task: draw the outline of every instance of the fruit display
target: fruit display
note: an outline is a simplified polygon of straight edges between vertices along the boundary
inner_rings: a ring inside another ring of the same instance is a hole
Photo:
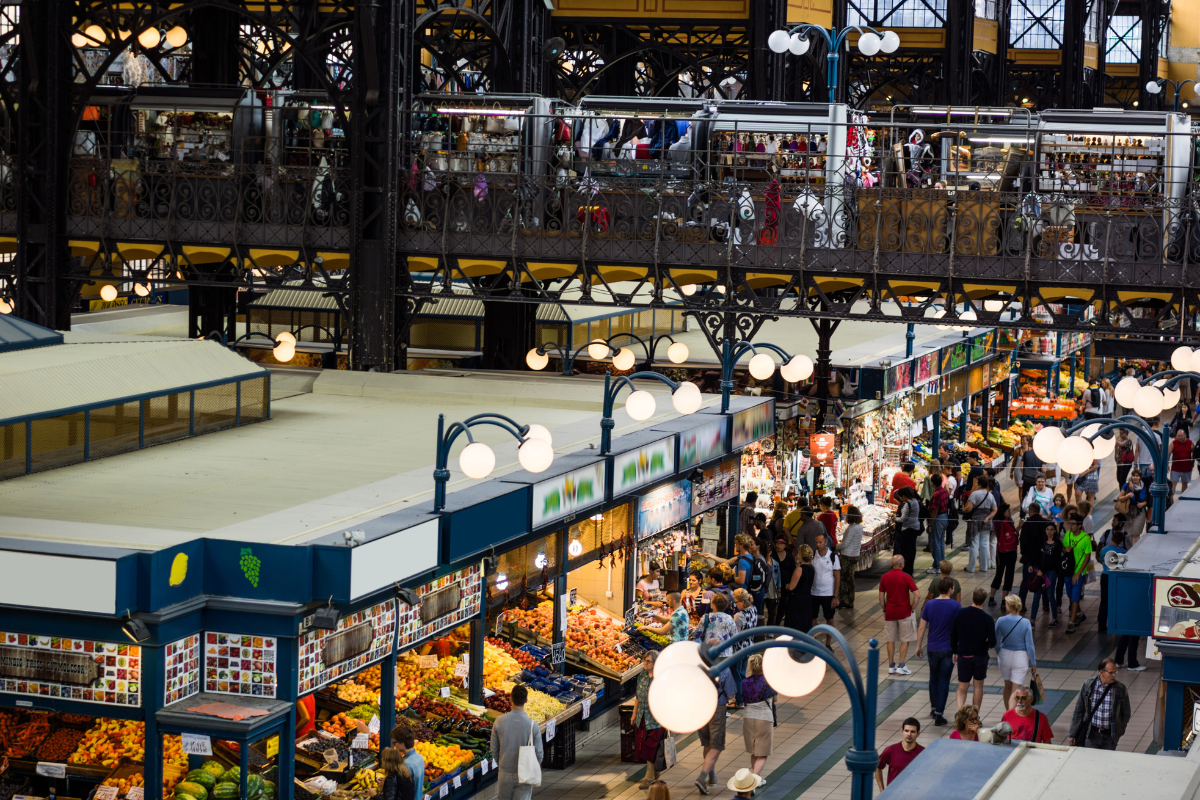
[[[368,703],[378,704],[379,700],[379,693],[376,691],[372,691],[354,681],[348,681],[338,686],[337,691],[338,698],[347,702],[363,704]]]
[[[563,703],[540,691],[531,689],[528,693],[528,698],[525,709],[527,715],[535,722],[541,724],[563,712],[566,707]]]
[[[508,642],[494,637],[487,637],[485,641],[485,651],[488,644],[506,653],[518,662],[523,668],[529,669],[539,665],[538,659]]]
[[[99,719],[93,727],[86,732],[68,760],[70,764],[83,765],[114,766],[122,757],[137,763],[144,762],[144,723],[137,721],[130,721],[111,719]]]
[[[523,668],[520,662],[507,651],[489,641],[485,641],[483,676],[484,686],[496,686],[509,680],[514,676],[520,673]]]
[[[465,749],[457,744],[437,744],[433,742],[423,742],[417,741],[414,748],[425,760],[427,766],[431,765],[438,768],[444,773],[451,772],[474,759],[476,755],[473,751]]]
[[[1011,451],[1019,444],[1020,440],[1019,436],[1010,430],[1004,430],[994,427],[988,429],[987,441],[993,445],[1007,451]]]
[[[378,705],[374,704],[365,704],[356,707],[350,711],[345,713],[349,718],[369,722],[371,718],[380,715],[380,710]]]
[[[46,714],[34,714],[27,722],[14,728],[9,738],[6,755],[16,758],[25,758],[44,740],[51,730],[50,716]]]
[[[501,713],[505,713],[512,710],[512,705],[510,693],[500,690],[496,690],[493,695],[485,698],[484,702],[486,707],[494,711]]]
[[[338,737],[345,737],[348,733],[357,731],[357,721],[349,716],[345,713],[339,713],[320,725],[321,729]]]
[[[623,629],[623,621],[619,621],[593,607],[578,613],[568,613],[568,625],[565,633],[567,652],[584,656],[620,675],[637,666],[638,661],[635,657],[617,651],[616,646],[626,643],[627,637]],[[540,604],[535,609],[513,609],[506,612],[505,619],[546,639],[551,637],[553,603],[548,601]]]
[[[84,732],[75,728],[64,727],[56,730],[44,739],[36,751],[36,757],[38,761],[51,762],[63,762],[73,753],[84,736]]]
[[[125,795],[131,787],[144,787],[144,774],[141,772],[134,772],[120,777],[116,775],[111,776],[104,781],[101,785],[117,787],[119,795]]]
[[[386,772],[381,769],[377,770],[367,769],[359,769],[351,781],[345,787],[351,791],[369,792],[373,789],[376,789],[386,776]]]

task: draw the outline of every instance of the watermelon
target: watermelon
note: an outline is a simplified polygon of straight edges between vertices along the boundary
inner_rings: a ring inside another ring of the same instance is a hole
[[[196,798],[190,796],[184,793],[174,795],[176,800],[196,800]]]
[[[202,769],[209,772],[217,778],[221,778],[225,770],[222,764],[214,760],[209,760],[202,765]]]
[[[247,779],[247,788],[249,797],[254,797],[262,792],[266,781],[258,774],[250,774]]]
[[[225,771],[218,782],[222,784],[227,783],[240,786],[241,775],[240,771],[240,767],[234,766]]]
[[[277,795],[277,788],[275,783],[271,781],[265,781],[262,794],[264,798],[275,798]]]
[[[202,768],[193,770],[187,773],[185,781],[197,783],[203,786],[210,793],[217,783],[217,777],[211,772]]]
[[[238,800],[240,793],[240,787],[232,783],[218,783],[210,796],[210,800]]]
[[[175,787],[175,794],[177,797],[181,795],[187,795],[197,800],[207,800],[208,796],[208,790],[200,783],[185,780]]]

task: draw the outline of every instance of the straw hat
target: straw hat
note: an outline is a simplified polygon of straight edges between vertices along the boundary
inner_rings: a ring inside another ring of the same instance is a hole
[[[754,774],[749,768],[740,768],[727,783],[728,789],[736,793],[746,793],[754,791],[764,782],[760,775]]]

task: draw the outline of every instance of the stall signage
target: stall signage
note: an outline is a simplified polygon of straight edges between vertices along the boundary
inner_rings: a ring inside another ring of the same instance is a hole
[[[680,470],[707,462],[728,452],[728,419],[723,416],[713,421],[679,434],[679,462],[678,466]]]
[[[686,522],[691,515],[692,486],[690,481],[682,480],[660,488],[646,495],[639,497],[637,501],[637,536],[640,541],[652,535]]]
[[[916,360],[915,365],[913,384],[915,386],[919,386],[929,381],[938,375],[939,359],[938,353],[935,351],[922,356]]]
[[[456,627],[478,616],[482,597],[482,569],[479,563],[451,573],[423,585],[416,590],[421,602],[416,607],[401,603],[397,613],[398,645],[401,651],[407,650],[414,644],[448,629]],[[431,614],[426,604],[436,613]]]
[[[613,497],[619,496],[675,473],[675,436],[673,435],[637,449],[617,455],[613,457]]]
[[[942,349],[942,358],[941,373],[945,374],[956,369],[963,367],[967,361],[967,345],[965,341]]]
[[[813,464],[824,466],[832,465],[835,448],[835,434],[829,433],[817,433],[810,436],[810,457]]]
[[[279,735],[268,738],[265,746],[266,756],[269,758],[276,756],[279,751]]]
[[[207,735],[183,732],[181,735],[181,747],[182,753],[186,755],[207,756],[212,756],[211,738]]]
[[[436,655],[418,655],[418,667],[421,669],[432,669],[437,667],[438,663],[438,659]]]
[[[546,480],[532,486],[532,525],[535,529],[603,502],[605,497],[605,465],[603,461],[598,462]]]
[[[736,450],[773,435],[775,430],[774,400],[733,413],[731,447]]]
[[[693,483],[692,514],[696,515],[739,497],[740,461],[737,457],[703,471],[703,478]]]
[[[889,368],[885,374],[885,386],[884,395],[889,396],[913,387],[913,361],[906,361]]]
[[[1154,620],[1151,636],[1156,639],[1161,639],[1200,643],[1200,579],[1179,577],[1156,577],[1154,585]]]
[[[276,638],[205,631],[204,636],[205,683],[206,691],[221,693],[260,696],[274,698],[277,691],[277,642]]]
[[[30,695],[116,705],[141,706],[141,678],[143,649],[139,646],[78,639],[31,635],[22,633],[0,633],[0,692]]]
[[[336,631],[315,629],[301,636],[299,650],[299,694],[307,694],[348,674],[358,671],[391,653],[396,630],[396,600],[388,600],[340,618]]]
[[[200,652],[200,633],[167,644],[164,650],[164,705],[168,705],[199,693],[201,689],[202,671]]]
[[[322,660],[327,665],[333,665],[368,652],[371,648],[375,637],[372,624],[368,621],[325,637],[322,653]]]
[[[354,738],[351,745],[352,749],[366,750],[369,746],[369,734],[365,733],[359,733]]]
[[[55,778],[66,778],[66,765],[62,763],[44,762],[37,762],[35,770],[36,774],[46,777]]]

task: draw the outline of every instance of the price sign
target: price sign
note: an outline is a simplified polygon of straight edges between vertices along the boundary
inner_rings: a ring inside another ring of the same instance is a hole
[[[480,762],[481,775],[486,775],[489,770],[489,763],[487,758]]]
[[[556,728],[555,720],[551,719],[545,723],[545,741],[549,742],[555,738]]]
[[[126,796],[127,800],[144,800],[144,787],[132,787],[127,790]]]
[[[369,734],[359,733],[354,738],[351,745],[352,749],[367,749],[369,746]]]
[[[562,594],[559,599],[560,616],[559,621],[559,629],[564,632],[568,626],[568,595]]]
[[[578,599],[578,588],[572,588],[569,592],[569,606],[576,606]]]
[[[590,717],[591,699],[584,699],[582,702],[582,719],[589,719]]]
[[[377,715],[373,715],[368,724],[368,732],[372,734],[378,734],[380,731],[380,720]]]
[[[624,618],[626,628],[633,629],[636,623],[637,610],[636,605],[632,605],[625,613]]]
[[[484,686],[483,692],[483,696],[486,698],[494,696],[495,692],[488,688]]]
[[[615,645],[615,648],[618,653],[623,653],[623,651],[621,646],[619,643]]]
[[[36,766],[36,774],[47,777],[54,778],[66,778],[66,765],[60,763],[42,762],[38,762]]]
[[[95,800],[116,800],[118,793],[117,787],[113,786],[98,786],[94,794]]]
[[[273,736],[268,739],[266,745],[266,753],[268,758],[276,756],[279,750],[279,736]]]
[[[455,775],[452,782],[455,789],[461,788],[462,784],[461,775]]]
[[[449,792],[449,784],[442,784],[439,789],[439,797],[444,798],[448,796]]]
[[[463,663],[459,663],[455,665],[454,672],[454,677],[467,677],[469,674],[469,668],[467,664]]]
[[[182,740],[181,744],[183,754],[187,755],[212,756],[211,738],[206,735],[186,733],[181,734]]]
[[[474,767],[469,767],[466,774],[467,780],[474,780]]]
[[[494,757],[491,760],[491,765],[492,769],[496,769],[497,767],[497,763]]]
[[[552,665],[561,665],[565,663],[565,642],[560,642],[552,644]]]
[[[418,657],[418,667],[421,669],[427,669],[436,668],[438,664],[438,660],[436,655],[422,655]]]
[[[440,696],[444,698],[449,698],[451,694],[450,688],[447,686],[443,686],[441,689]]]
[[[470,653],[464,653],[461,657],[461,663],[469,669],[470,663]]]

